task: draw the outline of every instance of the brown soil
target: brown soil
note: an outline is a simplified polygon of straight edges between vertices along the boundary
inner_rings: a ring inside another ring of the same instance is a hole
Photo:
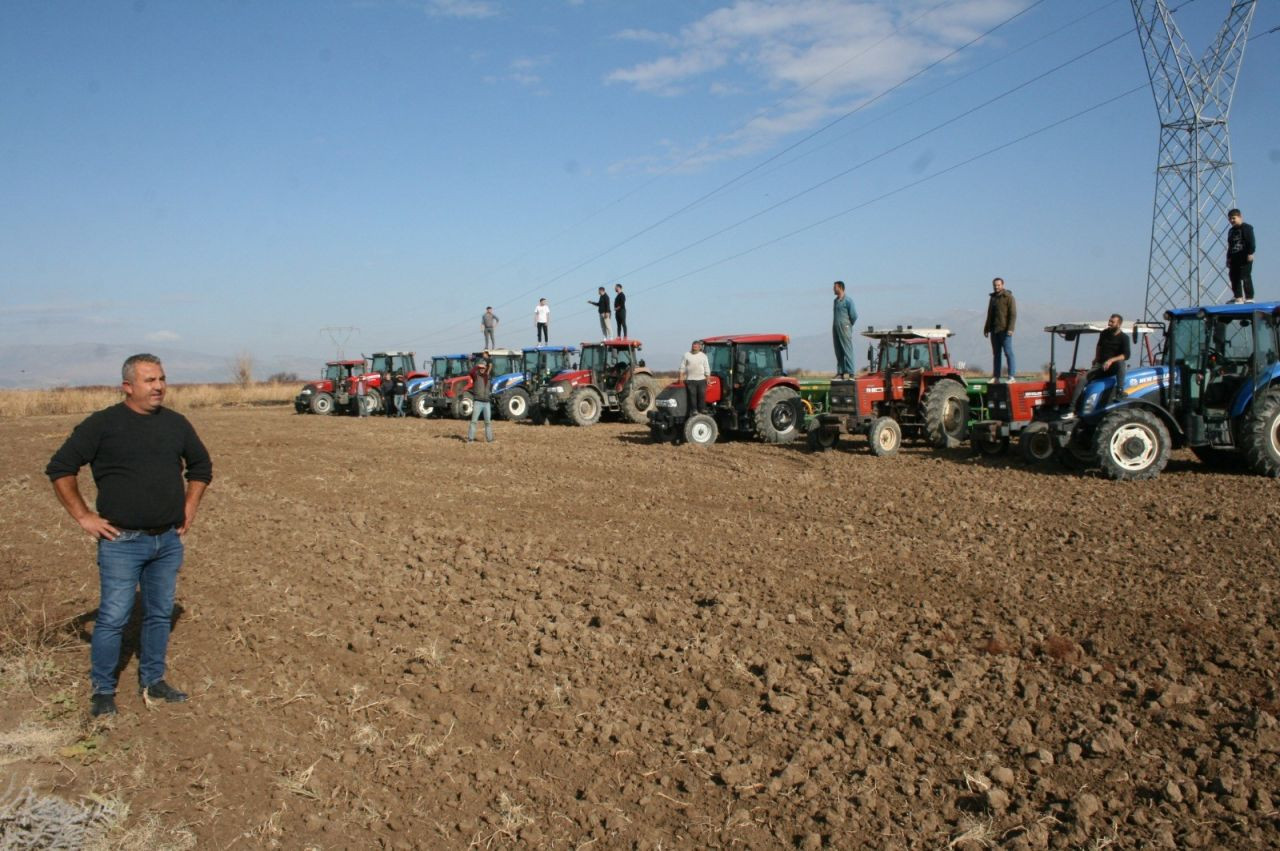
[[[168,679],[193,693],[189,704],[147,709],[132,690],[136,660],[122,674],[121,715],[105,726],[83,722],[84,746],[7,765],[10,776],[62,797],[116,792],[141,816],[192,832],[201,847],[724,847],[1276,847],[1280,768],[1276,555],[1280,514],[1277,482],[1229,470],[1209,470],[1181,452],[1157,481],[1131,484],[920,448],[875,460],[855,441],[825,455],[740,441],[705,449],[653,445],[637,426],[545,427],[496,423],[497,443],[464,445],[459,422],[301,417],[283,409],[222,409],[190,415],[215,457],[215,481],[188,542]],[[97,592],[92,544],[58,507],[41,469],[78,416],[1,421],[0,607],[11,650],[20,626],[40,626],[66,676],[20,684],[9,660],[0,705],[0,733],[34,720],[85,716],[87,644]]]

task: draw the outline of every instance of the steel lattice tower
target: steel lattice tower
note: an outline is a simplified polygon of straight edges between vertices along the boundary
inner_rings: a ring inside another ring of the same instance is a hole
[[[1166,309],[1219,301],[1231,295],[1225,267],[1226,211],[1236,203],[1227,121],[1257,0],[1234,0],[1217,38],[1199,61],[1194,58],[1164,0],[1131,0],[1161,126],[1145,311],[1145,318],[1161,318]]]

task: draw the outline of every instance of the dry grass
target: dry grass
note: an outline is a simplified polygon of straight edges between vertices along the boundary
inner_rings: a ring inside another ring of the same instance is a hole
[[[121,401],[122,395],[118,387],[95,387],[57,388],[41,390],[0,390],[0,418],[58,414],[75,414],[90,413]],[[301,383],[259,382],[241,386],[234,384],[211,384],[169,385],[165,406],[181,411],[207,407],[249,405],[290,404],[301,388]]]

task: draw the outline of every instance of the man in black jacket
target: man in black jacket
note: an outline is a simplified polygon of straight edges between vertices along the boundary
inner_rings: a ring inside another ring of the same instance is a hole
[[[1230,226],[1227,236],[1227,266],[1235,303],[1250,302],[1254,301],[1254,290],[1251,274],[1256,244],[1253,227],[1243,221],[1240,209],[1233,209],[1228,212]]]
[[[610,325],[611,317],[610,301],[605,288],[602,286],[598,288],[598,300],[594,301],[588,300],[587,303],[596,307],[598,311],[603,339],[609,339],[611,335]]]
[[[624,293],[622,283],[615,284],[614,311],[616,329],[618,338],[624,338],[628,335],[626,316],[626,297]]]
[[[91,712],[94,716],[115,714],[116,675],[120,657],[122,632],[130,617],[136,589],[140,591],[143,607],[139,654],[139,687],[145,698],[173,702],[186,701],[187,695],[167,684],[164,677],[177,577],[184,555],[183,535],[190,529],[206,487],[213,480],[210,456],[186,417],[163,407],[167,381],[160,359],[147,353],[129,357],[122,366],[124,401],[89,416],[81,422],[49,462],[46,472],[62,505],[85,532],[97,541],[101,597],[91,641]],[[89,463],[98,492],[95,510],[89,509],[78,489],[77,472]]]

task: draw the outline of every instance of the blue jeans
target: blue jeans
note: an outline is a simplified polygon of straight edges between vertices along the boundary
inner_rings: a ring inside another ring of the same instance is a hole
[[[134,603],[135,590],[140,588],[143,609],[139,654],[139,682],[144,687],[165,678],[165,662],[170,631],[177,578],[183,559],[184,543],[175,529],[153,537],[141,531],[123,530],[115,541],[99,540],[100,603],[91,639],[91,680],[94,694],[114,694],[116,690],[116,672],[120,659],[123,629],[128,624]]]
[[[1015,363],[1013,351],[1012,336],[1009,332],[1000,332],[992,331],[990,337],[993,354],[993,378],[1001,378],[1001,358],[1002,352],[1007,363],[1009,379],[1015,378]]]
[[[467,442],[474,441],[477,419],[482,415],[484,419],[485,435],[487,441],[492,442],[494,438],[491,422],[491,401],[473,401],[473,408],[467,436]]]

